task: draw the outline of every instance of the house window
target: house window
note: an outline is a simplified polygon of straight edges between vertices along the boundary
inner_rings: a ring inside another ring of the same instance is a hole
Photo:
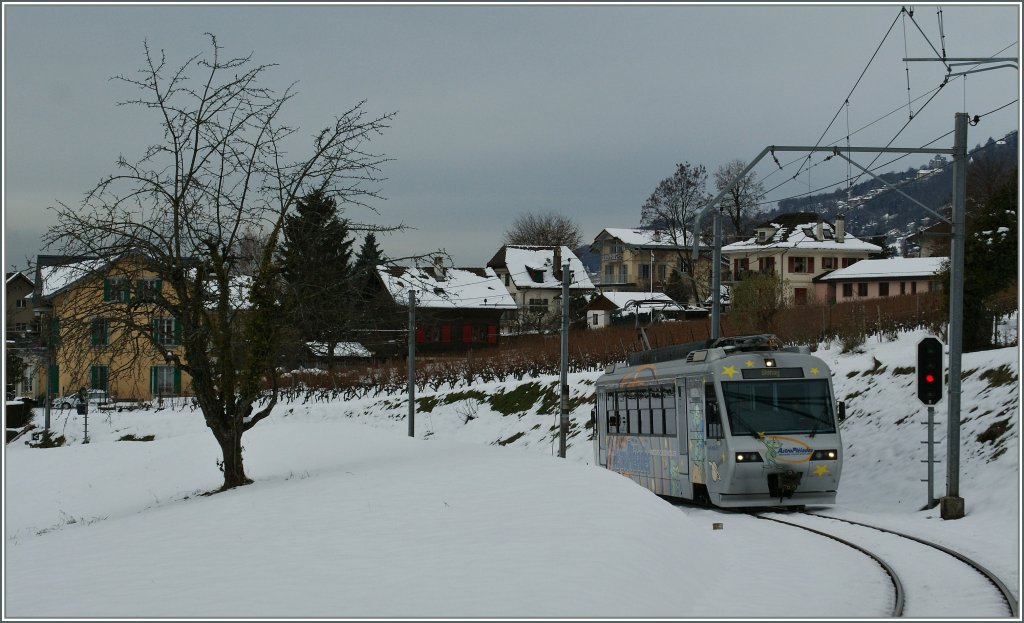
[[[758,263],[758,268],[759,272],[770,273],[775,273],[775,257],[767,257],[765,258],[759,258]]]
[[[879,282],[878,287],[878,296],[883,297],[889,296],[889,282]]]
[[[35,369],[30,366],[25,371],[21,383],[21,391],[25,394],[30,395],[34,395],[35,391],[35,386],[34,382],[35,378]]]
[[[108,391],[109,370],[108,366],[104,365],[95,364],[90,367],[90,388],[99,390]]]
[[[592,314],[592,325],[594,326],[598,326],[599,322],[599,315],[595,313],[596,314]]]
[[[150,390],[153,396],[159,397],[180,394],[181,390],[181,382],[180,371],[174,366],[163,365],[150,367]]]
[[[546,313],[548,310],[548,299],[529,299],[528,306],[529,311],[534,312],[539,312]]]
[[[506,287],[510,286],[511,282],[509,273],[506,273],[504,276],[505,285]]]
[[[764,243],[767,239],[767,231],[763,230],[759,230],[757,233],[757,241],[760,243]]]
[[[833,257],[822,257],[822,270],[833,270],[837,268],[837,258]]]
[[[810,257],[803,257],[795,256],[789,258],[789,273],[814,273],[814,259]]]
[[[15,307],[18,309],[23,309],[27,307],[27,300],[23,298],[21,299],[17,299],[15,303]]]
[[[136,286],[136,291],[137,299],[143,301],[157,301],[161,290],[161,280],[154,278],[137,279]]]
[[[749,258],[739,258],[734,260],[734,277],[739,278],[745,273],[749,271]]]
[[[900,282],[900,294],[905,296],[906,292],[906,282]]]
[[[915,281],[911,282],[911,294],[916,294],[917,292],[917,283],[918,282]]]
[[[175,318],[158,318],[153,320],[153,338],[158,344],[165,345],[176,345],[180,343],[180,327]]]
[[[614,276],[614,267],[610,264],[605,266],[605,275],[608,280],[611,281]]]
[[[857,284],[857,292],[858,296],[863,297],[868,297],[868,284],[863,282]]]
[[[90,333],[90,342],[92,346],[105,346],[109,344],[109,335],[110,323],[108,318],[93,318],[91,322]]]
[[[127,279],[121,278],[108,278],[104,280],[104,301],[109,302],[127,302],[129,299],[129,283]]]
[[[842,286],[843,298],[853,298],[853,283],[843,283]]]
[[[31,329],[29,323],[21,322],[17,322],[13,324],[13,331],[18,332],[27,332]]]
[[[857,262],[859,258],[842,258],[841,261],[842,267],[845,268]]]
[[[663,264],[658,266],[658,279],[663,282],[667,279],[667,266]]]
[[[628,282],[629,274],[628,265],[624,264],[620,266],[620,282],[624,283]]]

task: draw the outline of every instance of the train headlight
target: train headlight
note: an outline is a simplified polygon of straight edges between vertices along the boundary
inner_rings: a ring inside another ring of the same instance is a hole
[[[763,462],[763,460],[758,452],[737,452],[735,455],[735,459],[736,463],[752,463]]]
[[[833,449],[828,449],[824,450],[815,450],[811,456],[811,460],[836,460],[838,457],[838,451]]]
[[[776,363],[774,359],[772,358],[765,358],[764,361],[765,367],[771,368],[772,367],[776,367]]]

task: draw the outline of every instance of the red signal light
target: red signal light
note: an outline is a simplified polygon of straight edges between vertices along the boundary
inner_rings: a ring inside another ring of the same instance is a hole
[[[935,377],[931,374],[926,374],[925,377],[925,381],[930,384],[935,382]]]

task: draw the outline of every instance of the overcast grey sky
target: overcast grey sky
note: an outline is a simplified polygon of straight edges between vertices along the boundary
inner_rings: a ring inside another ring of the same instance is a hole
[[[603,228],[637,226],[641,203],[679,161],[702,163],[711,171],[733,158],[750,160],[768,145],[813,145],[840,112],[822,143],[837,141],[847,133],[847,109],[841,106],[895,19],[896,23],[850,99],[849,125],[853,145],[886,145],[908,120],[906,57],[934,56],[928,43],[941,47],[936,5],[916,6],[915,18],[928,40],[900,12],[900,5],[737,6],[703,5],[254,6],[240,5],[4,5],[4,254],[8,269],[39,253],[39,234],[53,223],[48,207],[59,201],[74,205],[102,175],[113,172],[117,155],[139,156],[158,122],[141,111],[114,105],[131,93],[109,77],[141,67],[143,40],[166,51],[172,65],[207,49],[205,30],[217,35],[226,52],[280,65],[271,74],[276,88],[297,80],[299,93],[284,118],[311,133],[363,98],[369,113],[398,112],[392,127],[373,147],[395,160],[385,166],[379,217],[353,210],[348,217],[388,224],[403,222],[416,229],[382,239],[385,252],[397,257],[445,247],[459,266],[483,265],[499,247],[502,233],[519,212],[553,210],[575,218],[589,241]],[[951,82],[924,108],[893,145],[916,148],[952,130],[955,111],[982,114],[1014,101],[1020,94],[1019,70],[997,69]],[[947,56],[1018,56],[1021,21],[1017,4],[941,6]],[[828,163],[773,191],[772,199],[843,185],[846,169]],[[1019,129],[1020,106],[1016,102],[969,129],[969,145]],[[937,63],[911,63],[909,73],[910,99],[938,87],[945,70]],[[763,162],[756,170],[770,188],[792,176],[795,166],[778,173],[774,162]],[[891,170],[922,165],[927,155],[898,161]],[[916,115],[927,97],[911,105]],[[800,156],[779,154],[784,164]],[[935,146],[951,147],[951,136]]]

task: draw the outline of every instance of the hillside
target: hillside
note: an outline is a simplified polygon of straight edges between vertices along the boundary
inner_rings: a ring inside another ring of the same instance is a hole
[[[776,208],[759,214],[754,221],[763,222],[785,212],[815,212],[832,221],[839,212],[845,213],[847,230],[862,238],[885,236],[886,244],[893,244],[925,227],[935,224],[935,217],[877,180],[863,174],[861,182],[851,186],[849,201],[846,187],[838,187],[832,191],[779,201]],[[947,157],[944,164],[937,163],[878,175],[884,180],[909,196],[941,214],[944,205],[951,200],[952,178],[951,160]],[[990,167],[1002,167],[1011,171],[1018,166],[1018,133],[1014,131],[998,139],[991,138],[969,150],[971,162]]]
[[[548,376],[516,382],[467,385],[419,394],[415,440],[406,436],[404,396],[384,396],[342,403],[298,401],[283,405],[245,437],[250,486],[213,496],[200,495],[218,486],[217,447],[198,414],[190,409],[100,414],[90,418],[91,444],[81,445],[81,419],[67,412],[54,414],[54,427],[72,445],[44,450],[28,447],[25,437],[5,449],[5,617],[410,617],[878,617],[886,613],[865,608],[883,597],[869,560],[829,548],[829,573],[814,564],[787,567],[787,580],[808,589],[794,602],[791,591],[780,591],[776,574],[735,568],[735,560],[771,560],[783,552],[822,551],[820,542],[727,517],[725,530],[711,532],[712,510],[673,508],[623,477],[593,466],[588,424],[593,383],[600,371],[570,375],[573,423],[567,462],[554,457],[558,377]],[[1020,542],[1019,350],[1007,348],[964,355],[961,487],[968,515],[960,521],[943,521],[924,506],[924,408],[912,395],[914,346],[924,334],[917,331],[869,341],[857,352],[842,353],[836,344],[820,345],[816,352],[833,368],[836,393],[849,407],[841,431],[846,458],[837,506],[829,512],[933,538],[978,559],[1012,586],[1018,586]],[[973,603],[917,603],[907,616],[997,617]],[[644,594],[643,600],[607,600],[608,570],[615,570],[617,590]],[[936,492],[944,491],[945,445],[939,444]],[[945,403],[938,405],[936,439],[944,441]]]

